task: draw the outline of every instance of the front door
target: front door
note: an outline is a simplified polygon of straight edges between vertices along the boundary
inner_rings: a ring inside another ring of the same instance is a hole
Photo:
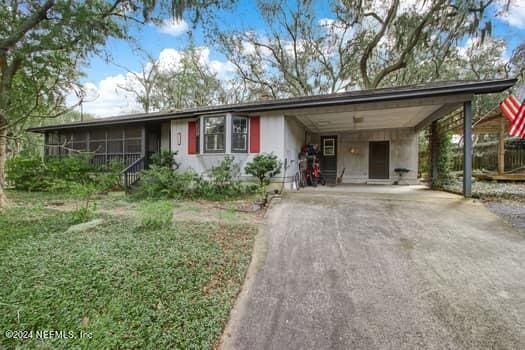
[[[322,136],[321,138],[320,163],[321,173],[325,180],[329,184],[335,184],[337,175],[337,136]]]
[[[149,127],[147,130],[148,133],[147,138],[148,142],[147,149],[148,160],[149,159],[155,154],[159,153],[160,151],[160,142],[161,132],[160,127],[154,126],[156,127]]]
[[[389,141],[371,141],[369,144],[369,179],[389,179]]]

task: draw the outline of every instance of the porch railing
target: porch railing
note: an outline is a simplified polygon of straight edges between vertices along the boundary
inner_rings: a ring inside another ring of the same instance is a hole
[[[91,160],[91,165],[97,167],[104,166],[113,162],[117,162],[121,163],[125,166],[129,166],[143,156],[139,153],[128,153],[126,154],[95,154]]]
[[[140,176],[140,171],[145,169],[145,155],[136,160],[121,172],[122,179],[124,188],[127,190],[135,183],[139,180]]]

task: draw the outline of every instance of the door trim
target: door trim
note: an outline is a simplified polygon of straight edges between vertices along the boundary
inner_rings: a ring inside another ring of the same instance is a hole
[[[321,173],[327,183],[332,184],[336,184],[338,161],[338,135],[334,134],[335,135],[324,135],[320,136],[320,143],[319,148]],[[333,144],[328,149],[330,153],[325,156],[325,140],[329,140],[331,139],[333,140]],[[335,162],[334,168],[326,169],[326,162],[328,159],[333,162]]]

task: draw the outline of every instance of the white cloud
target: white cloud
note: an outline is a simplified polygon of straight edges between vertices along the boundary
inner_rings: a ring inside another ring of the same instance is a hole
[[[136,101],[136,96],[132,93],[121,88],[125,86],[135,85],[136,90],[141,88],[132,73],[127,73],[108,76],[97,83],[92,82],[88,82],[83,85],[85,96],[83,104],[83,111],[98,117],[105,117],[138,112],[142,112],[142,107]],[[217,77],[225,82],[232,77],[235,67],[231,62],[218,60],[210,58],[210,50],[206,47],[199,47],[199,61],[213,72],[217,74]],[[168,48],[161,51],[158,58],[159,69],[164,71],[177,69],[183,56],[182,52],[172,48]],[[74,105],[78,100],[75,94],[71,93],[67,98],[68,105]],[[81,110],[78,106],[75,110]]]
[[[525,29],[525,1],[512,1],[508,9],[509,10],[505,9],[505,1],[499,1],[498,4],[500,8],[499,18],[510,25],[521,29]]]
[[[84,113],[91,114],[97,117],[105,117],[141,111],[140,105],[136,102],[133,94],[121,88],[130,80],[131,74],[120,74],[109,76],[97,83],[88,82],[83,85],[85,96],[82,105]],[[72,93],[66,100],[71,104],[75,104],[79,99]],[[80,111],[80,106],[75,109]]]
[[[203,66],[207,66],[213,73],[216,73],[218,78],[222,80],[226,80],[231,78],[232,74],[235,70],[235,66],[229,61],[224,61],[212,59],[210,57],[210,49],[207,47],[199,47],[195,49],[199,52],[199,61]],[[183,56],[183,52],[170,48],[161,51],[159,55],[159,68],[161,71],[165,71],[177,69]]]
[[[188,26],[187,22],[182,19],[180,20],[169,19],[171,20],[165,20],[158,26],[158,30],[162,33],[174,36],[178,36],[184,33],[188,30]]]

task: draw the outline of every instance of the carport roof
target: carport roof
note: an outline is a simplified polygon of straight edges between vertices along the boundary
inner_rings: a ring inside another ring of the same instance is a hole
[[[120,125],[149,122],[157,122],[175,119],[190,118],[202,115],[225,113],[238,113],[249,114],[280,110],[302,109],[337,106],[355,104],[399,101],[409,99],[440,97],[462,94],[480,94],[501,92],[513,86],[517,79],[504,79],[502,80],[490,80],[468,81],[463,80],[434,82],[429,83],[389,88],[373,89],[321,95],[296,97],[283,99],[258,101],[238,104],[200,107],[175,111],[170,111],[127,115],[105,118],[99,118],[87,121],[30,128],[29,131],[38,132],[84,127]]]

